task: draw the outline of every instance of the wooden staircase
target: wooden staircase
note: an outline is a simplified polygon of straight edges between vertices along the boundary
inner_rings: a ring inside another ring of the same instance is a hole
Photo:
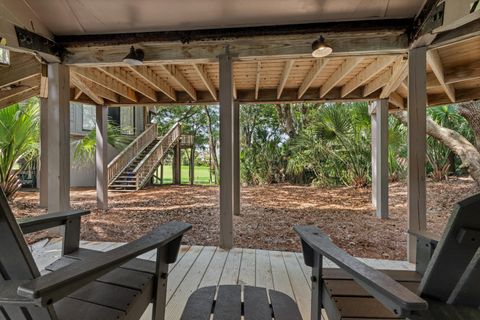
[[[124,150],[116,157],[112,160],[108,166],[109,189],[116,191],[135,191],[140,189],[145,186],[170,149],[174,147],[177,143],[181,143],[181,128],[178,122],[162,137],[158,137],[157,125],[151,125],[140,135]]]

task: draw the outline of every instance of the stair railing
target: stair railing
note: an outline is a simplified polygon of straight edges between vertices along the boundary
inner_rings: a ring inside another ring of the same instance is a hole
[[[117,177],[141,151],[156,139],[158,135],[157,125],[153,124],[150,124],[143,133],[142,133],[134,140],[121,152],[110,162],[107,168],[108,176],[108,184],[110,185]]]
[[[136,177],[136,189],[138,190],[144,186],[152,175],[159,164],[163,159],[170,148],[180,139],[181,133],[181,127],[179,123],[176,123],[160,140],[155,146],[144,158],[137,166],[133,171],[133,173]]]

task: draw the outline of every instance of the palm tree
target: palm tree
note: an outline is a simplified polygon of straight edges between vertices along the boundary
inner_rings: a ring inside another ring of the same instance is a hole
[[[74,151],[73,155],[74,163],[80,166],[93,162],[95,160],[96,146],[96,129],[92,130],[80,140],[76,140],[72,142],[73,147]],[[109,121],[107,129],[107,138],[108,144],[114,147],[115,149],[120,150],[124,149],[133,139],[129,136],[123,135],[119,126],[114,123]]]
[[[38,99],[33,98],[24,102],[7,107],[0,110],[0,186],[10,201],[21,186],[21,184],[17,176],[17,172],[20,171],[34,159],[38,156],[39,126],[39,106]],[[23,160],[21,165],[20,163],[21,158]]]

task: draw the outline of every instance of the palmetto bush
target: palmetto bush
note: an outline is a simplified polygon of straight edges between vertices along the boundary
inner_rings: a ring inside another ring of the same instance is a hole
[[[39,126],[39,108],[38,99],[34,98],[23,103],[17,104],[11,106],[0,110],[0,186],[5,193],[8,199],[12,200],[21,185],[16,173],[20,171],[34,159],[38,156]],[[22,158],[22,164],[19,163]]]
[[[325,185],[352,185],[358,187],[363,187],[369,184],[371,167],[370,136],[370,122],[367,105],[362,103],[352,104],[325,104],[316,109],[311,110],[310,114],[311,120],[308,125],[291,144],[292,156],[289,160],[288,167],[288,172],[299,172],[306,169],[313,171],[315,176],[314,183]]]

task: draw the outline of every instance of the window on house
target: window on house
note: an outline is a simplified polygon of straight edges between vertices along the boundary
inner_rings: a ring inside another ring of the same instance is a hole
[[[135,129],[134,108],[132,107],[121,107],[120,110],[120,125],[121,131],[123,134],[130,135],[134,135],[135,133],[134,127]]]
[[[2,48],[0,48],[0,65],[10,65],[10,55],[9,50]]]
[[[96,111],[95,106],[87,105],[83,105],[82,108],[82,130],[89,131],[95,129],[96,123]]]

